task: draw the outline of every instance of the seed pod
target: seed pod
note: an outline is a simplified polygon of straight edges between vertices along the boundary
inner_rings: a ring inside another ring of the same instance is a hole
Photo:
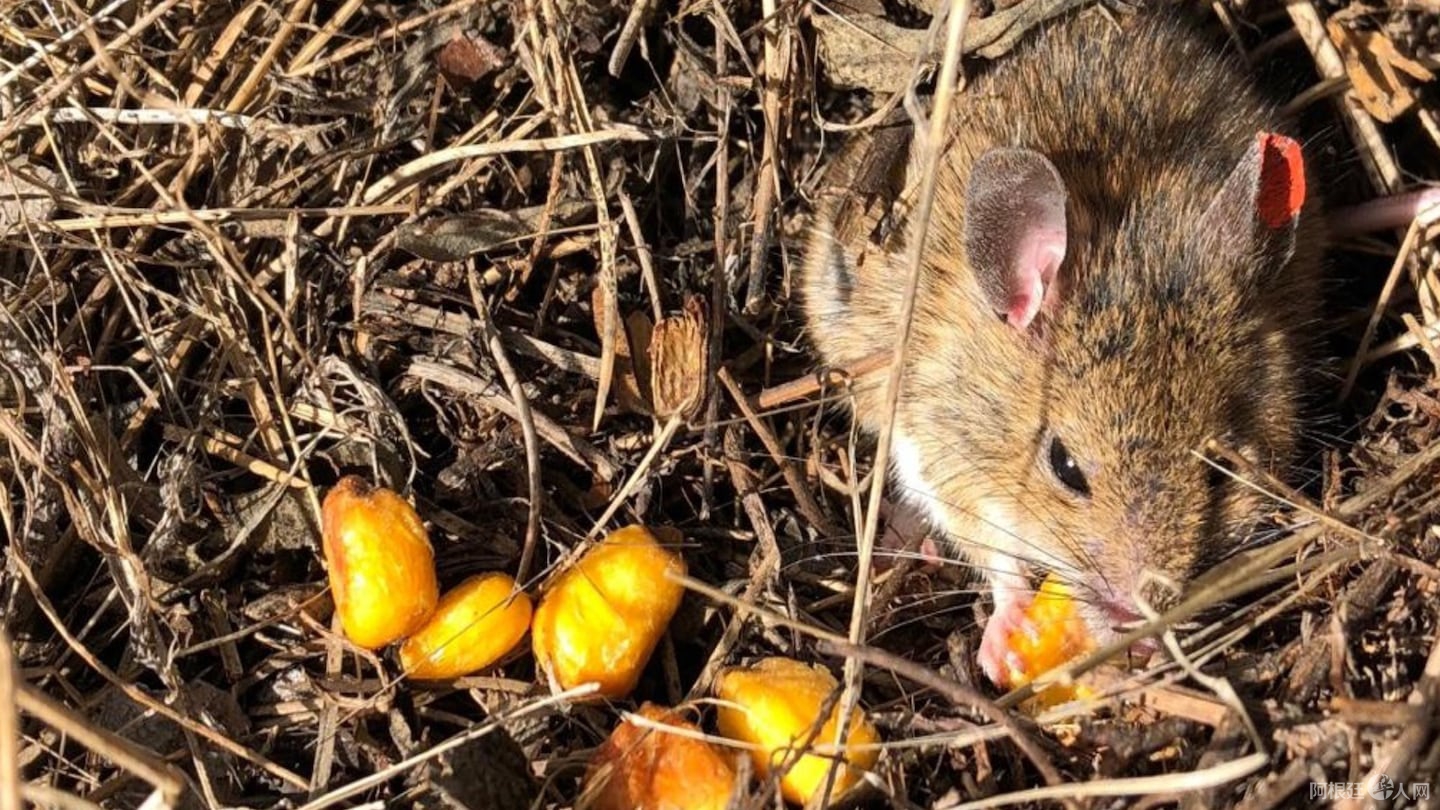
[[[667,571],[683,575],[687,569],[681,556],[662,547],[645,527],[632,526],[614,532],[565,571],[542,596],[534,618],[531,637],[536,660],[563,690],[590,682],[599,683],[598,695],[618,699],[631,692],[683,597],[683,586],[666,578]]]
[[[481,670],[500,660],[520,642],[528,628],[532,617],[531,599],[518,588],[514,579],[503,573],[486,573],[469,578],[443,596],[430,620],[400,646],[399,657],[405,672],[415,679],[450,679]]]
[[[789,801],[803,805],[824,788],[831,765],[835,758],[832,747],[836,737],[839,710],[838,699],[833,702],[829,715],[817,733],[812,733],[824,707],[839,685],[829,670],[790,659],[778,657],[763,659],[752,666],[724,670],[717,678],[716,693],[721,702],[717,710],[719,730],[726,736],[755,746],[749,751],[758,773],[767,778],[785,763],[792,763],[780,781],[781,794]],[[872,768],[878,757],[878,732],[858,709],[852,715],[843,746],[843,763],[837,771],[831,797],[839,797],[859,781],[862,770]],[[808,739],[806,750],[821,752],[796,755],[796,747]]]
[[[358,647],[378,649],[421,628],[435,610],[439,595],[432,552],[426,530],[414,508],[392,490],[373,486],[358,476],[346,476],[327,494],[322,507],[322,545],[336,608],[346,635]]]
[[[627,720],[619,725],[593,755],[587,768],[582,795],[577,803],[577,810],[725,810],[735,789],[736,773],[729,752],[725,753],[701,739],[664,730],[644,727]],[[701,730],[674,710],[646,703],[636,712],[640,717],[668,727],[698,735]]]
[[[656,325],[648,350],[651,368],[652,401],[656,415],[665,419],[676,415],[688,421],[696,418],[705,400],[706,386],[712,378],[708,368],[709,335],[703,297],[691,295],[685,302],[683,314],[666,318]]]

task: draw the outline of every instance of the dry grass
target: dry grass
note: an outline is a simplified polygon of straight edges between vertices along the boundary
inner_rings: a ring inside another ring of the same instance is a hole
[[[535,586],[604,529],[635,521],[682,530],[694,588],[636,696],[669,704],[703,698],[718,667],[775,652],[846,668],[851,689],[880,725],[887,746],[864,802],[901,808],[1048,804],[1267,808],[1306,805],[1312,782],[1440,782],[1437,479],[1440,466],[1436,267],[1430,223],[1348,241],[1336,255],[1335,390],[1350,393],[1317,440],[1298,490],[1233,465],[1275,496],[1290,532],[1217,573],[1153,625],[1175,655],[1144,673],[1104,675],[1126,704],[1026,720],[981,685],[969,654],[979,640],[968,574],[875,544],[873,450],[819,402],[793,304],[790,272],[808,193],[840,121],[857,121],[887,101],[825,84],[811,19],[837,10],[779,1],[612,5],[605,0],[379,3],[0,0],[0,399],[0,513],[7,537],[0,600],[0,807],[380,806],[572,807],[586,758],[629,704],[587,704],[551,694],[526,654],[489,673],[438,686],[405,682],[392,657],[353,650],[337,631],[317,550],[319,499],[340,474],[357,471],[411,495],[431,526],[443,586],[480,571],[505,570]],[[1257,66],[1321,77],[1294,104],[1335,135],[1355,172],[1326,196],[1352,204],[1436,172],[1437,127],[1428,95],[1390,124],[1350,95],[1326,19],[1380,35],[1423,67],[1435,67],[1440,27],[1424,2],[1365,9],[1301,3],[1214,7]],[[703,302],[702,399],[656,413],[643,335],[694,297]],[[1022,29],[1075,3],[1033,0],[970,21],[964,49],[999,57]],[[770,785],[741,804],[775,806]]]

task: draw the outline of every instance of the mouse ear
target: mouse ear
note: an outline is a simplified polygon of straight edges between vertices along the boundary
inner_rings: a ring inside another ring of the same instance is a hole
[[[1296,225],[1306,197],[1306,182],[1302,149],[1296,140],[1274,133],[1262,132],[1257,134],[1255,144],[1234,169],[1200,221],[1201,233],[1209,236],[1224,251],[1249,256],[1263,256],[1283,262],[1293,252]]]
[[[1017,330],[1027,329],[1046,303],[1067,246],[1066,191],[1058,171],[1046,157],[1032,150],[1015,148],[995,148],[982,155],[973,165],[966,195],[964,242],[968,260],[992,306]]]

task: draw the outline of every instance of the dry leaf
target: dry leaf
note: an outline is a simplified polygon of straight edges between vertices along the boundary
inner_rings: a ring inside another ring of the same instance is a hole
[[[701,296],[691,296],[685,301],[683,314],[665,318],[656,326],[649,348],[651,370],[652,402],[656,415],[666,419],[677,416],[689,421],[696,417],[704,401],[709,379],[708,361],[709,349],[707,320]]]
[[[682,116],[697,113],[718,91],[719,84],[713,70],[713,63],[707,60],[703,54],[698,55],[687,48],[676,48],[666,84],[677,113]]]
[[[477,254],[504,249],[514,249],[537,236],[546,206],[540,205],[510,211],[481,208],[461,213],[445,215],[400,226],[397,244],[400,248],[422,258],[434,261],[458,261]],[[593,214],[594,206],[590,202],[565,201],[551,207],[551,227],[574,224]]]
[[[436,57],[437,66],[451,88],[460,91],[503,66],[507,60],[507,51],[484,38],[479,36],[471,37],[463,35],[457,31],[451,41],[441,48]]]
[[[629,355],[639,393],[644,400],[641,412],[647,414],[651,412],[652,392],[652,368],[649,353],[655,327],[649,316],[642,310],[638,310],[628,315],[622,325],[625,339],[629,345]]]
[[[43,166],[22,164],[0,169],[0,236],[7,235],[12,230],[19,231],[25,222],[33,225],[49,220],[55,208],[55,197],[45,184],[52,184],[59,178],[54,172]],[[37,179],[39,183],[33,182],[30,178]]]
[[[900,92],[909,87],[912,55],[923,51],[927,31],[899,27],[877,15],[853,12],[842,17],[817,13],[811,18],[817,34],[818,51],[829,82],[839,87],[866,89],[874,93]]]
[[[611,390],[617,368],[619,344],[626,342],[618,315],[618,294],[614,268],[602,264],[598,279],[598,283],[592,296],[592,311],[601,345],[600,368],[591,427],[592,431],[598,431]]]
[[[1329,36],[1341,53],[1354,95],[1374,118],[1383,122],[1392,122],[1415,104],[1416,97],[1402,73],[1417,81],[1428,82],[1434,78],[1433,74],[1421,64],[1401,54],[1383,32],[1355,30],[1347,27],[1339,19],[1331,18],[1326,25]]]
[[[648,389],[649,365],[646,353],[652,327],[648,317],[642,312],[637,311],[626,318],[620,325],[615,343],[614,375],[612,384],[616,397],[616,403],[625,412],[646,415],[652,414]],[[597,333],[604,334],[605,298],[603,287],[598,284],[592,292],[592,312]]]

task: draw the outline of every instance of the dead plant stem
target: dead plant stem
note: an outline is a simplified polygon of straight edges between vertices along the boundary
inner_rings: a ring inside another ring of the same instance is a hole
[[[511,363],[483,296],[478,272],[472,266],[467,274],[471,298],[476,312],[480,335],[509,391],[521,428],[526,457],[528,500],[526,533],[515,578],[519,582],[526,582],[539,541],[544,492],[541,478],[539,441],[531,408],[519,376]]]
[[[958,85],[961,48],[965,27],[971,12],[971,0],[952,0],[948,5],[946,46],[934,106],[926,135],[924,121],[914,121],[920,146],[928,151],[919,194],[918,206],[911,231],[915,236],[908,258],[908,275],[899,315],[895,349],[885,389],[885,408],[874,463],[877,473],[872,481],[867,510],[859,517],[861,525],[858,553],[856,590],[849,631],[849,644],[859,646],[865,643],[870,608],[872,563],[882,498],[904,373],[924,249],[935,196],[938,164],[948,126],[951,106]],[[863,667],[862,659],[852,657],[845,660],[845,693],[841,699],[836,743],[840,743],[858,703]],[[832,782],[837,768],[831,767],[830,778]]]

